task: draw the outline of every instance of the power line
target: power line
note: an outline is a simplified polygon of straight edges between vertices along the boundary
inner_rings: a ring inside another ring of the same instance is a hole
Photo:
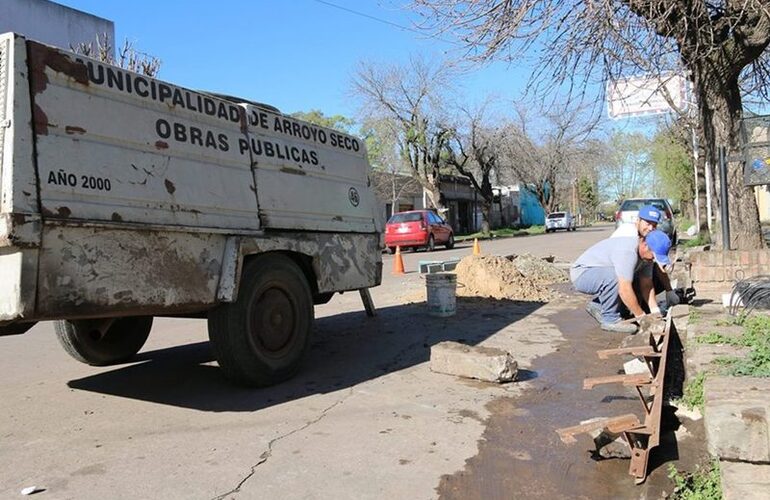
[[[314,0],[315,2],[334,8],[344,11],[348,13],[362,17],[406,31],[408,31],[422,36],[426,36],[425,32],[412,28],[384,19],[352,9],[324,0]],[[455,42],[443,39],[432,35],[428,35],[427,38],[432,38],[450,44],[454,44]]]

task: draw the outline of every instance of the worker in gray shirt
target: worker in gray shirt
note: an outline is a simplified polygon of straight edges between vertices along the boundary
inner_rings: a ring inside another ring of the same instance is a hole
[[[603,330],[632,334],[638,330],[635,324],[622,322],[621,307],[625,306],[634,317],[641,317],[646,313],[638,301],[634,285],[635,276],[645,282],[651,282],[652,267],[650,263],[654,261],[661,265],[666,265],[670,263],[668,256],[671,244],[667,235],[658,229],[648,233],[644,238],[630,237],[619,237],[602,240],[588,249],[575,261],[570,270],[571,281],[579,292],[594,295],[594,300],[588,304],[587,311],[600,323]],[[652,313],[656,311],[657,305],[654,301],[649,304]]]

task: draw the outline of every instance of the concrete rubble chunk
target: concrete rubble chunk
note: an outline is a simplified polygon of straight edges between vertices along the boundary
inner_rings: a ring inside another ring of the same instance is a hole
[[[770,462],[770,448],[768,422],[770,418],[770,378],[712,376],[707,378],[704,386],[706,434],[710,453],[722,459],[749,462]]]
[[[607,430],[597,429],[588,433],[594,441],[596,452],[601,457],[606,459],[611,458],[621,458],[626,459],[631,458],[631,452],[627,442],[623,438],[621,434],[616,434]],[[579,422],[581,425],[594,422],[599,420],[603,420],[603,417],[598,417]]]
[[[739,462],[721,462],[720,466],[722,491],[724,500],[736,500],[765,499],[770,498],[770,465],[764,464],[755,464]]]
[[[434,372],[491,382],[501,383],[515,381],[517,374],[517,364],[508,352],[497,348],[464,345],[456,342],[446,341],[432,346],[430,360],[430,370]]]
[[[633,374],[649,374],[650,370],[645,362],[638,358],[635,358],[629,361],[628,361],[623,364],[624,370],[625,373],[630,375]]]

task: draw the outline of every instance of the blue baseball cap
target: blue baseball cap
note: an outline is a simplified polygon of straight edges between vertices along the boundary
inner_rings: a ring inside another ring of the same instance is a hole
[[[661,210],[651,205],[643,205],[639,210],[638,215],[641,219],[657,224],[660,222],[661,216]]]
[[[661,265],[666,265],[670,264],[670,260],[668,254],[671,247],[671,241],[665,233],[657,229],[648,233],[645,238],[647,245],[653,253],[656,262]]]

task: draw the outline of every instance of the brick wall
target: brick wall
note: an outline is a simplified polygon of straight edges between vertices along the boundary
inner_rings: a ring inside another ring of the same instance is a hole
[[[694,284],[703,283],[723,283],[728,286],[741,279],[763,274],[770,274],[770,250],[735,250],[731,251],[706,251],[694,252],[689,255],[690,267],[690,279]]]

